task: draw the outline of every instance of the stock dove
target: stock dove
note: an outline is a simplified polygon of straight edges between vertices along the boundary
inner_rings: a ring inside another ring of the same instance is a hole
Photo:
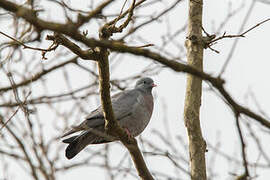
[[[146,77],[137,81],[134,89],[121,92],[117,94],[112,97],[112,105],[115,117],[118,121],[120,126],[125,129],[129,136],[137,137],[145,128],[149,122],[152,114],[153,108],[153,103],[152,88],[156,86],[151,78]],[[112,142],[104,136],[105,132],[104,125],[105,127],[105,120],[103,115],[103,111],[100,105],[96,110],[92,111],[85,119],[82,123],[77,126],[75,126],[69,131],[62,136],[63,137],[81,131],[81,133],[79,134],[63,140],[63,142],[68,144],[68,147],[66,149],[66,156],[69,160],[75,156],[89,144],[99,144],[108,142]]]

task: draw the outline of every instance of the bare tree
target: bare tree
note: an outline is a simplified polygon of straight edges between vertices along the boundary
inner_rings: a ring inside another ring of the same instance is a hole
[[[270,21],[269,17],[246,29],[245,24],[251,14],[255,3],[269,4],[263,1],[252,1],[238,34],[226,34],[224,30],[227,23],[243,9],[245,3],[228,12],[224,20],[220,21],[218,26],[213,33],[209,34],[202,21],[203,4],[208,2],[189,0],[188,21],[173,29],[167,18],[172,16],[185,1],[179,0],[168,2],[156,0],[148,1],[144,0],[120,1],[109,0],[97,2],[93,1],[85,2],[86,6],[66,1],[56,1],[48,0],[43,3],[39,1],[14,2],[5,0],[0,0],[1,26],[7,25],[6,31],[0,30],[1,75],[0,94],[1,145],[0,150],[3,172],[0,178],[11,179],[16,172],[8,170],[17,165],[21,171],[27,172],[32,179],[58,179],[62,174],[70,171],[70,169],[82,167],[103,169],[109,179],[176,179],[216,179],[213,161],[218,157],[223,157],[241,168],[232,173],[234,179],[254,179],[258,176],[249,169],[265,169],[270,167],[269,154],[254,128],[254,124],[259,127],[260,132],[269,132],[270,125],[269,116],[260,106],[253,92],[248,92],[247,97],[257,106],[251,107],[244,105],[231,95],[225,86],[225,81],[222,76],[231,60],[238,41],[256,28]],[[130,87],[133,81],[143,76],[157,76],[167,69],[177,72],[187,73],[187,81],[184,117],[188,137],[176,135],[177,144],[173,141],[172,135],[167,125],[166,103],[163,108],[165,132],[155,130],[151,133],[160,143],[153,141],[149,138],[139,137],[139,147],[136,139],[128,136],[115,119],[111,104],[110,94]],[[111,154],[114,148],[124,149],[117,143],[106,144],[87,151],[87,155],[71,162],[64,159],[63,152],[64,145],[59,137],[71,125],[73,120],[80,121],[81,117],[88,114],[90,105],[95,105],[98,96],[104,110],[107,134],[118,137],[128,151],[120,157],[112,158]],[[219,147],[219,142],[215,143],[204,140],[200,119],[200,112],[202,89],[202,82],[206,82],[210,90],[216,94],[231,109],[234,116],[240,144],[241,160],[232,155],[222,151]],[[204,71],[203,66],[203,54],[205,50],[215,53],[220,52],[214,48],[217,43],[222,44],[223,40],[229,38],[234,42],[220,73],[216,76]],[[160,42],[155,44],[144,36],[145,27],[155,31],[155,26],[162,21],[162,29],[166,29],[165,35],[160,38]],[[130,55],[146,59],[140,65],[139,71],[131,68],[135,73],[125,74],[120,68],[122,63],[128,66]],[[249,134],[256,147],[262,158],[255,161],[249,161],[245,134]],[[165,161],[173,167],[175,174],[162,172],[151,167],[150,159],[158,159],[160,163]],[[207,151],[215,152],[209,165],[205,155]],[[185,42],[180,37],[187,31]],[[187,58],[187,64],[183,59]]]

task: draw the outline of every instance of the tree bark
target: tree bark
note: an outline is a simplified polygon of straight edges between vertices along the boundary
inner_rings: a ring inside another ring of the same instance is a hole
[[[142,180],[155,180],[147,167],[142,154],[138,146],[136,139],[132,137],[128,137],[127,133],[119,126],[118,122],[115,118],[112,106],[110,92],[110,78],[109,57],[109,52],[107,48],[101,47],[100,50],[100,59],[96,62],[98,62],[100,89],[101,102],[104,113],[105,121],[105,128],[108,133],[113,136],[118,137],[123,144],[128,150],[134,163],[136,169],[138,174]],[[112,33],[104,26],[102,27],[105,28],[100,30],[100,40],[108,39]],[[110,32],[104,35],[103,32]]]
[[[206,170],[205,159],[206,145],[204,140],[202,136],[200,124],[200,112],[201,100],[202,80],[199,78],[189,74],[187,77],[187,81],[186,94],[185,101],[184,114],[185,125],[187,129],[189,140],[189,146],[191,177],[192,180],[206,180]],[[190,0],[189,3],[188,33],[186,44],[187,52],[187,56],[188,64],[192,66],[198,70],[203,71],[203,51],[202,26],[202,10],[203,0]]]

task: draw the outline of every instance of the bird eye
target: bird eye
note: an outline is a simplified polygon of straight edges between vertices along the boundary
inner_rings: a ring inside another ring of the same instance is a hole
[[[146,81],[143,81],[143,84],[146,84]]]

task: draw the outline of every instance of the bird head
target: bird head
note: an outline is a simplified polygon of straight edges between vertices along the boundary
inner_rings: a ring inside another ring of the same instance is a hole
[[[135,87],[137,88],[146,89],[144,90],[149,90],[151,91],[153,87],[156,87],[157,86],[152,79],[148,77],[143,77],[145,78],[140,78],[142,79],[138,80]]]

